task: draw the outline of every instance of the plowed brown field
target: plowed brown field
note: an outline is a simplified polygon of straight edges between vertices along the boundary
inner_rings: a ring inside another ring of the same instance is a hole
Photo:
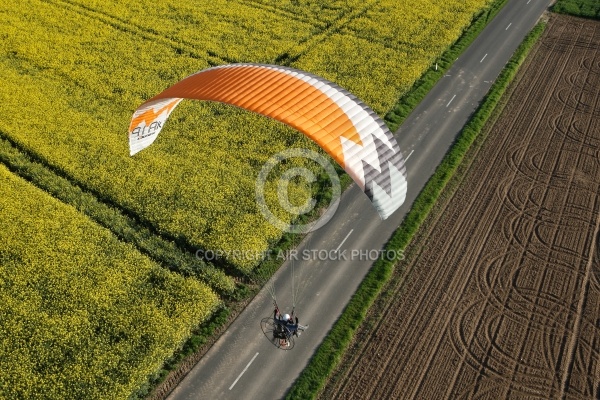
[[[359,330],[352,346],[320,398],[390,399],[535,398],[600,399],[600,262],[599,258],[600,190],[600,22],[553,15],[547,29],[518,75],[504,109],[484,141],[460,175],[460,180],[436,209],[408,252],[410,262],[394,277]]]

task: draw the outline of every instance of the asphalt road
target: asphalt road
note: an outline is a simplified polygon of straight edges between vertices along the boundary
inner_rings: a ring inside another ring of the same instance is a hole
[[[272,300],[267,289],[260,292],[168,398],[173,399],[271,399],[282,398],[290,388],[337,319],[388,239],[401,222],[410,206],[445,154],[455,138],[526,34],[535,24],[552,0],[511,0],[500,13],[454,64],[395,134],[406,160],[408,179],[408,194],[404,205],[384,222],[380,220],[364,193],[354,185],[343,194],[337,212],[325,226],[307,236],[298,249],[297,260],[287,262],[273,277],[279,305],[283,312],[291,312],[292,298],[291,262],[294,262],[296,288],[298,292],[296,311],[301,323],[310,326],[296,341],[295,347],[289,351],[277,350],[263,334],[259,321],[273,313]]]

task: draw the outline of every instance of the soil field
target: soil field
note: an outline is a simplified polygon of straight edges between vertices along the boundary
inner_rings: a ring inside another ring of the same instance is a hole
[[[452,185],[407,253],[407,261],[396,273],[359,330],[352,347],[321,394],[321,398],[439,399],[484,398],[555,398],[578,399],[600,398],[600,256],[599,251],[600,195],[600,22],[553,15],[540,42],[535,46],[509,92],[502,114]]]

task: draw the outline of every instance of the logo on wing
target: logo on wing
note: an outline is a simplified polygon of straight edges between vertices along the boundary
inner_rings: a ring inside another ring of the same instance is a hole
[[[137,110],[132,119],[129,130],[130,153],[133,155],[147,147],[154,141],[163,127],[165,122],[173,110],[182,99],[178,98],[172,98],[168,99],[162,99],[150,102],[142,108]]]

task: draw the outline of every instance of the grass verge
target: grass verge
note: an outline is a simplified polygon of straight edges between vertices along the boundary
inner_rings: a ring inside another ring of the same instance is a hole
[[[431,210],[440,194],[461,163],[464,157],[492,114],[505,91],[533,46],[545,29],[545,23],[540,23],[528,34],[494,84],[476,112],[461,132],[455,143],[417,198],[402,224],[386,245],[387,250],[403,251],[415,234]],[[286,399],[314,398],[325,384],[329,376],[338,364],[351,341],[356,330],[364,319],[368,311],[383,287],[389,280],[394,272],[396,263],[392,261],[378,260],[367,275],[346,308],[305,369],[287,395]]]

